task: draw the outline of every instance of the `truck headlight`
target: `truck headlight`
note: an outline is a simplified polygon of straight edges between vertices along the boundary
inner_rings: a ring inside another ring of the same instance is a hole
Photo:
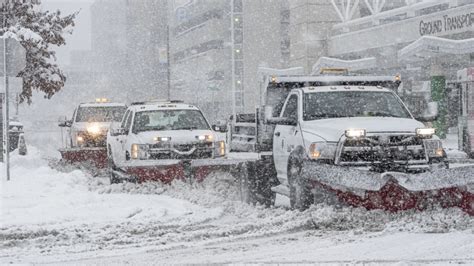
[[[212,141],[214,139],[213,135],[198,135],[200,136],[196,136],[196,140],[197,139],[201,141]]]
[[[416,131],[416,135],[421,138],[430,138],[435,134],[436,130],[433,128],[417,128]]]
[[[442,142],[439,140],[424,140],[423,142],[426,154],[427,154],[428,158],[441,158],[445,156],[445,152],[442,146]]]
[[[309,148],[309,157],[312,159],[334,159],[336,151],[337,145],[336,143],[318,142],[314,143],[312,143]]]
[[[167,142],[171,141],[171,137],[155,137],[154,140],[158,142]]]
[[[366,130],[364,129],[349,129],[345,131],[345,136],[348,138],[361,138],[366,136]]]
[[[102,131],[100,127],[99,126],[99,125],[94,124],[87,126],[87,132],[92,135],[97,135],[101,134]]]
[[[215,153],[214,151],[215,157],[220,157],[225,156],[226,149],[225,146],[225,142],[223,141],[219,141],[215,143]]]
[[[136,159],[143,160],[148,159],[148,145],[142,144],[132,144],[131,149],[131,157],[132,159]]]

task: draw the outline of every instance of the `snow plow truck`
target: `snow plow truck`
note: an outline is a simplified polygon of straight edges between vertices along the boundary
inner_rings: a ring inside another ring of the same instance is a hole
[[[381,209],[394,212],[412,209],[421,210],[435,206],[447,207],[457,207],[474,216],[474,166],[451,169],[441,142],[434,129],[424,124],[437,118],[437,103],[429,103],[427,112],[415,118],[396,93],[400,83],[400,76],[306,76],[298,74],[299,69],[283,70],[261,69],[260,105],[254,114],[239,114],[231,122],[231,149],[235,152],[255,152],[270,162],[266,172],[274,171],[275,175],[265,176],[260,182],[262,187],[271,187],[272,193],[267,193],[264,197],[274,197],[274,192],[289,196],[292,209],[306,210],[313,203],[341,204],[369,209]],[[247,132],[250,136],[243,136],[242,132]]]
[[[178,101],[158,101],[138,102],[132,103],[125,113],[121,123],[113,123],[107,137],[107,148],[108,164],[111,184],[126,180],[135,182],[158,181],[169,183],[176,179],[190,179],[200,182],[213,170],[230,171],[229,167],[237,165],[239,161],[226,159],[226,143],[218,133],[224,129],[218,126],[211,126],[198,107]]]
[[[59,150],[63,160],[67,163],[87,163],[99,168],[105,168],[107,165],[107,159],[106,138],[108,130],[112,122],[121,120],[124,113],[127,107],[122,103],[113,103],[104,98],[99,98],[92,102],[79,104],[75,110],[71,119],[59,122],[59,127],[67,129],[63,137],[64,147]]]

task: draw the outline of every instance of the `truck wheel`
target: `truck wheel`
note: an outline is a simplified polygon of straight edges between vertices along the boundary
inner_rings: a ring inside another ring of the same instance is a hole
[[[294,157],[290,158],[288,165],[287,173],[290,192],[290,205],[292,209],[297,209],[303,211],[309,208],[314,201],[314,198],[311,191],[308,180],[302,176],[302,162]]]
[[[264,158],[254,163],[252,179],[251,179],[255,193],[254,197],[258,203],[268,208],[274,206],[276,197],[276,193],[272,191],[272,187],[278,184],[276,176],[276,170],[272,159]]]

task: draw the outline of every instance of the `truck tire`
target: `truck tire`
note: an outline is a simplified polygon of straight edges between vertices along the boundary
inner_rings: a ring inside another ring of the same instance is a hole
[[[275,178],[276,176],[276,172],[273,164],[263,160],[255,162],[249,162],[245,164],[239,174],[238,183],[241,199],[241,201],[253,205],[258,204],[267,207],[274,206],[276,195],[271,189],[273,185],[273,172],[275,172]]]
[[[254,181],[255,183],[254,187],[255,187],[256,194],[255,196],[259,204],[260,204],[268,208],[274,206],[276,197],[276,192],[272,191],[272,187],[278,185],[278,182],[276,176],[276,170],[272,159],[262,159],[256,163],[255,168],[256,177]]]
[[[287,172],[290,194],[290,205],[292,209],[296,209],[302,211],[307,210],[314,202],[314,197],[311,191],[308,180],[302,176],[302,167],[303,165],[302,160],[294,156],[290,156],[288,164]]]

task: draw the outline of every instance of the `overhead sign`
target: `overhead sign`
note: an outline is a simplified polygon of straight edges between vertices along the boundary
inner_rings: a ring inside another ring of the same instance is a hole
[[[7,65],[7,76],[12,77],[16,77],[20,71],[24,69],[26,65],[26,51],[24,47],[16,40],[12,38],[6,38],[0,37],[0,76],[5,76],[4,69],[5,69],[4,64],[5,62]],[[4,60],[4,43],[6,45],[7,61]]]
[[[419,32],[421,36],[428,35],[435,35],[444,33],[448,33],[454,31],[466,30],[474,28],[474,12],[467,11],[456,14],[451,14],[447,13],[445,14],[441,14],[437,17],[426,20],[421,20],[419,24]]]

